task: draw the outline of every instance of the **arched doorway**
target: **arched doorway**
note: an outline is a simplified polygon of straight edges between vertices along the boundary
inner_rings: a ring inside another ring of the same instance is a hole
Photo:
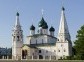
[[[26,59],[27,54],[27,50],[22,50],[22,59]]]
[[[43,59],[43,56],[41,55],[39,55],[39,59]]]

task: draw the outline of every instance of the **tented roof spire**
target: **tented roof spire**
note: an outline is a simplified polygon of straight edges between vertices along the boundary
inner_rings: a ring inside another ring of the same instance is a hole
[[[20,25],[19,18],[19,13],[17,11],[16,16],[16,21],[15,26]]]
[[[58,35],[58,39],[62,42],[65,42],[66,40],[70,40],[70,37],[68,27],[65,15],[64,11],[65,9],[66,8],[62,7],[61,16],[59,29]]]

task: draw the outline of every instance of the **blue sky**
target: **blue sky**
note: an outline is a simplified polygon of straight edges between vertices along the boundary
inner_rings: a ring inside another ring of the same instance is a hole
[[[57,38],[58,29],[60,20],[60,16],[62,4],[63,1],[63,5],[65,8],[66,18],[68,25],[72,40],[73,42],[75,39],[75,37],[77,33],[77,31],[84,23],[84,0],[0,0],[0,47],[11,47],[12,45],[12,40],[11,42],[12,38],[11,40],[12,36],[11,38],[13,28],[15,21],[16,12],[19,12],[20,14],[20,22],[23,30],[24,40],[25,41],[27,35],[29,35],[29,29],[31,25],[31,24],[35,24],[33,25],[37,28],[35,29],[38,30],[38,23],[41,19],[42,16],[41,11],[43,8],[44,10],[44,14],[43,16],[46,22],[47,22],[50,28],[51,25],[55,27],[55,35]]]

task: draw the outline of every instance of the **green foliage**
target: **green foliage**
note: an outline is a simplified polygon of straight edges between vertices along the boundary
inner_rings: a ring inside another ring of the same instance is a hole
[[[67,56],[66,59],[69,60],[73,60],[75,58],[72,56]]]
[[[84,24],[77,32],[76,38],[77,38],[74,43],[75,44],[74,47],[76,51],[75,50],[76,55],[76,59],[81,60],[81,59],[84,60]]]

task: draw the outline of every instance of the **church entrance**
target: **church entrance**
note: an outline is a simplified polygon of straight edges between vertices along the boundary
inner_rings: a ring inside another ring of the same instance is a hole
[[[39,55],[39,59],[43,59],[43,56],[41,55]]]
[[[27,54],[27,50],[22,50],[22,59],[26,59]]]

